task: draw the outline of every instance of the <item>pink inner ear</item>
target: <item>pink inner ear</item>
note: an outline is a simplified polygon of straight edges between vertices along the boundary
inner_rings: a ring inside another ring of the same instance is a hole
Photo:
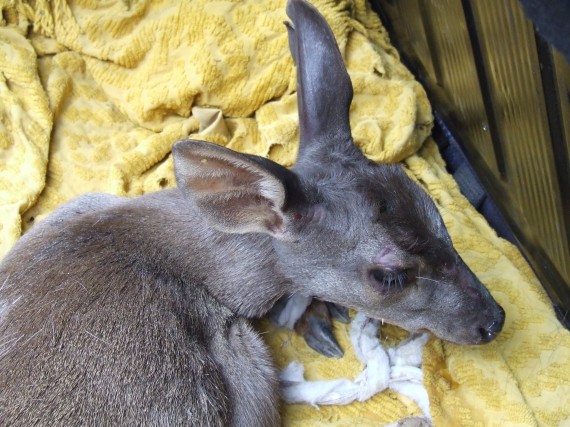
[[[379,266],[384,268],[391,269],[395,270],[400,268],[400,261],[395,252],[390,246],[385,246],[380,252],[374,259],[373,262]]]

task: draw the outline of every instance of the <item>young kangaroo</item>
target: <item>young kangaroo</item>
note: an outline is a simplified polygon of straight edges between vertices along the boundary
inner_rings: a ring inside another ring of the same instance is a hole
[[[175,144],[173,152],[178,188],[129,199],[100,194],[85,195],[64,206],[24,235],[0,265],[0,418],[2,425],[114,425],[273,426],[279,422],[279,397],[277,376],[268,351],[246,319],[263,315],[285,294],[298,293],[347,306],[411,330],[426,329],[444,339],[469,345],[491,341],[503,326],[504,312],[454,250],[443,223],[431,199],[396,165],[378,165],[366,159],[352,142],[347,113],[352,96],[351,84],[331,30],[316,9],[302,0],[290,0],[286,10],[293,23],[288,26],[291,50],[297,65],[301,148],[296,166],[291,171],[265,158],[237,153],[210,143],[185,140]]]

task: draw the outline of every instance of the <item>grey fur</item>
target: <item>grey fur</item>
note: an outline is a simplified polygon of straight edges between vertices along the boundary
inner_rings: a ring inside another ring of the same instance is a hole
[[[301,117],[302,152],[292,172],[270,161],[199,141],[179,141],[173,151],[178,188],[131,199],[99,194],[85,195],[66,205],[24,235],[0,265],[0,420],[3,425],[276,425],[279,421],[278,379],[268,351],[246,319],[264,315],[281,296],[297,292],[364,311],[368,315],[414,330],[428,329],[440,337],[469,345],[491,340],[502,327],[504,312],[455,252],[433,201],[396,166],[376,165],[367,160],[352,143],[348,127],[348,106],[329,108],[338,98],[350,102],[352,89],[331,31],[316,10],[302,0],[290,0],[287,11],[293,22],[289,30],[291,46],[298,63],[300,110],[313,113]],[[326,62],[331,78],[321,79],[315,57]],[[406,279],[383,282],[378,279],[406,269]]]

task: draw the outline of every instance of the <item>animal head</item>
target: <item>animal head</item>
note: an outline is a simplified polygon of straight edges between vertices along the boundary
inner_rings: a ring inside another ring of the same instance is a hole
[[[286,10],[293,23],[287,25],[290,47],[297,69],[300,140],[299,157],[294,168],[289,170],[265,158],[238,153],[216,145],[198,141],[179,141],[174,148],[175,169],[178,185],[213,227],[227,233],[263,233],[272,237],[281,271],[291,279],[296,291],[362,311],[370,317],[383,319],[409,330],[427,329],[439,337],[459,344],[477,344],[491,341],[502,328],[505,313],[456,252],[438,210],[428,195],[397,165],[381,165],[368,160],[353,143],[349,123],[349,108],[352,97],[352,86],[333,34],[325,20],[314,7],[302,0],[290,0]]]

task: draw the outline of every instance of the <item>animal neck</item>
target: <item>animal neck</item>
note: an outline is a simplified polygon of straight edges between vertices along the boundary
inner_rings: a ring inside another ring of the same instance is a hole
[[[264,315],[272,306],[275,301],[285,294],[293,291],[291,282],[281,270],[271,237],[262,233],[232,234],[219,231],[210,226],[195,209],[189,204],[179,190],[160,192],[141,198],[147,211],[146,216],[140,208],[136,210],[141,222],[137,227],[145,227],[148,233],[155,233],[149,237],[154,249],[145,251],[158,259],[165,260],[161,265],[167,265],[171,275],[183,275],[182,279],[189,286],[202,286],[221,303],[237,314],[247,317],[258,317]]]

